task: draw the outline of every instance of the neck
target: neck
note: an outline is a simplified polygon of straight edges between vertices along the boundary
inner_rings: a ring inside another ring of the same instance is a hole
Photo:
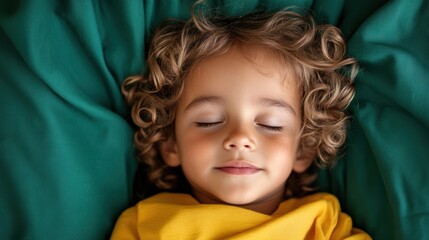
[[[260,200],[246,204],[239,204],[241,205],[227,203],[215,197],[211,197],[204,194],[199,194],[198,191],[193,191],[193,195],[200,203],[205,204],[222,204],[240,207],[268,215],[270,215],[274,213],[283,199],[284,195],[284,191],[279,191],[272,195]]]

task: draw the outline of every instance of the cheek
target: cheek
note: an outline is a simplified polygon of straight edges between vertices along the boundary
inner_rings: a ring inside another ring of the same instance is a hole
[[[292,167],[295,161],[297,152],[297,141],[290,139],[274,139],[276,140],[268,141],[264,142],[263,149],[264,147],[264,154],[266,159],[271,159],[271,163],[268,163],[283,169],[286,170]]]
[[[181,160],[182,164],[186,165],[187,164],[198,165],[198,163],[205,162],[205,156],[216,156],[216,147],[219,143],[216,140],[216,138],[211,136],[188,133],[184,135],[180,142],[179,149],[179,153]]]
[[[196,136],[191,134],[187,134],[181,141],[182,145],[178,145],[179,156],[182,168],[186,177],[190,184],[194,186],[199,184],[205,181],[207,175],[216,163],[216,160],[218,155],[218,151],[216,151],[216,141],[209,137],[205,136]]]

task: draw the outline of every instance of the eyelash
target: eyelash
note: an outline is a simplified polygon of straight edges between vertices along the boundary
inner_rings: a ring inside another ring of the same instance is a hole
[[[194,124],[198,127],[203,128],[208,128],[213,127],[217,125],[223,123],[221,122],[197,122]]]
[[[283,131],[283,127],[279,126],[270,126],[262,124],[258,124],[259,127],[265,130],[276,132],[280,132]]]
[[[200,128],[207,128],[214,127],[222,123],[223,122],[196,122],[195,125]],[[271,131],[274,132],[279,132],[283,131],[283,127],[279,126],[270,126],[262,124],[258,124],[259,127],[265,130]]]

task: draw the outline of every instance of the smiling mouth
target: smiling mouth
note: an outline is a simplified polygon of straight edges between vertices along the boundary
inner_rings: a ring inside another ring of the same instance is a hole
[[[262,171],[263,170],[251,164],[241,161],[232,161],[215,168],[217,170],[219,170],[228,174],[239,175],[247,175],[254,174],[260,171]]]

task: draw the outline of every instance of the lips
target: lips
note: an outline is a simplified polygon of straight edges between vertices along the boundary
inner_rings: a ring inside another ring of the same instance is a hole
[[[220,166],[215,168],[216,169],[229,174],[238,175],[247,175],[254,174],[260,171],[262,171],[262,169],[244,161],[238,161],[234,160],[221,165]]]

